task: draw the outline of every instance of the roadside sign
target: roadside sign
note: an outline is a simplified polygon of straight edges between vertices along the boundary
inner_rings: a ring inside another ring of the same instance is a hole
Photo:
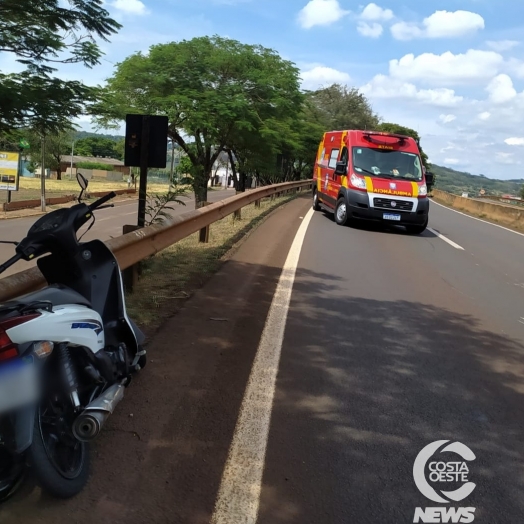
[[[14,152],[0,151],[0,190],[17,191],[19,188],[19,182],[20,164],[21,158],[20,153]]]

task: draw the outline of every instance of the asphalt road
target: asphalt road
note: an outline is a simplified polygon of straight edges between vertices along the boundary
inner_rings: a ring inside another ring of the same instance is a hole
[[[118,201],[118,196],[114,207],[101,210],[96,213],[96,222],[90,231],[85,235],[84,240],[88,241],[97,238],[105,240],[122,235],[122,230],[124,225],[137,223],[138,199]],[[39,219],[39,215],[25,218],[0,220],[0,240],[12,240],[17,241],[23,238],[33,223]],[[169,212],[174,215],[181,214],[194,209],[194,196],[180,198],[186,205],[173,204],[174,210]],[[213,190],[208,192],[208,198],[211,203],[234,195],[234,190]],[[7,276],[33,266],[36,262],[27,262],[21,261],[1,275]],[[0,244],[0,261],[5,261],[14,255],[14,246],[4,244]]]
[[[419,236],[409,236],[401,229],[341,228],[322,212],[315,213],[307,230],[298,263],[282,345],[266,452],[263,462],[247,460],[233,467],[262,469],[258,524],[397,524],[413,522],[416,507],[437,507],[418,491],[413,480],[413,464],[421,448],[437,440],[460,441],[476,453],[468,475],[477,488],[465,501],[452,507],[476,507],[475,522],[497,524],[521,523],[524,515],[524,270],[524,236],[432,204],[430,214],[430,230]],[[261,411],[267,398],[244,398],[257,350],[279,278],[296,231],[310,209],[310,202],[298,199],[278,211],[256,230],[210,282],[188,302],[185,308],[165,325],[149,347],[150,364],[126,392],[126,397],[96,444],[93,477],[86,491],[73,501],[51,501],[31,487],[0,509],[0,523],[12,524],[31,522],[42,524],[168,523],[209,524],[242,405],[252,403]],[[244,506],[242,497],[229,503],[237,511]],[[244,490],[257,494],[258,485],[248,485]],[[252,522],[247,519],[234,519],[227,523]]]
[[[282,353],[264,473],[259,524],[297,523],[412,523],[416,507],[439,506],[420,495],[413,481],[413,465],[418,452],[436,440],[460,441],[470,447],[478,458],[471,464],[471,479],[478,487],[461,506],[477,508],[475,523],[517,523],[524,517],[524,476],[524,344],[524,237],[433,205],[429,226],[458,245],[454,247],[430,231],[417,238],[405,235],[401,229],[389,231],[337,227],[331,219],[318,212],[310,224],[298,267]]]

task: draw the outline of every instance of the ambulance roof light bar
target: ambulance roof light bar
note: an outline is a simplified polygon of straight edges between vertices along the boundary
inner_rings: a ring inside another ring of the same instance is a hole
[[[386,145],[388,143],[376,139],[375,137],[392,137],[397,138],[397,145],[403,145],[409,137],[399,134],[382,132],[364,131],[363,134],[363,139],[372,142]],[[419,140],[416,140],[418,146],[419,144]]]

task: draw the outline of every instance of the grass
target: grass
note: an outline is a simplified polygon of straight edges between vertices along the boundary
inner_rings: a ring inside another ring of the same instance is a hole
[[[46,179],[45,183],[46,187],[46,196],[51,197],[70,195],[77,195],[79,192],[79,187],[75,177],[71,180],[65,175],[63,180]],[[16,201],[36,199],[40,199],[40,179],[36,178],[20,177],[20,190],[11,194],[11,200]],[[109,181],[102,179],[93,178],[89,183],[89,190],[93,192],[99,192],[126,189],[128,188],[127,181]],[[166,193],[169,185],[160,183],[148,183],[148,189],[150,193]],[[7,202],[7,192],[3,190],[3,199]]]
[[[168,318],[177,312],[184,302],[218,270],[226,255],[254,228],[273,210],[296,197],[287,195],[276,198],[262,200],[259,209],[252,204],[242,209],[241,219],[234,219],[232,215],[210,225],[209,243],[203,244],[198,242],[198,232],[184,239],[142,263],[140,282],[133,293],[128,294],[126,301],[130,316],[144,328],[147,334],[151,334]]]

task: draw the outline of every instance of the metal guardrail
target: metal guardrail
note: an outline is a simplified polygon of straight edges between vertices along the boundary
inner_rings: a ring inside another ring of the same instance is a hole
[[[313,180],[282,183],[251,190],[195,210],[168,219],[162,223],[143,228],[109,240],[105,242],[115,255],[122,271],[168,247],[213,223],[256,201],[294,189],[312,187]],[[0,302],[12,299],[45,286],[46,282],[38,268],[36,267],[0,279]]]

